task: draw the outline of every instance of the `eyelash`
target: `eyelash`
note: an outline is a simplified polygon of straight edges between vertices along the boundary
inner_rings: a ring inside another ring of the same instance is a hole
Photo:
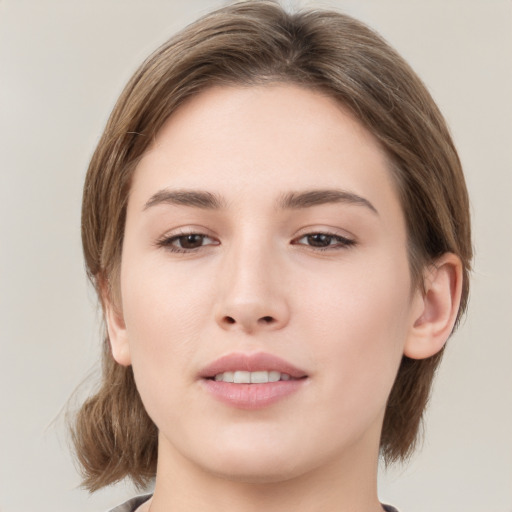
[[[166,236],[156,242],[156,246],[164,248],[174,253],[190,253],[195,252],[205,246],[201,245],[197,247],[189,248],[180,247],[173,244],[181,239],[183,240],[189,237],[201,237],[202,242],[206,239],[215,240],[207,235],[202,233],[192,232],[183,232],[178,234],[170,236]],[[209,245],[219,245],[220,242],[214,241],[214,243]]]
[[[310,247],[317,251],[337,250],[346,249],[352,247],[356,245],[356,241],[352,239],[347,238],[343,236],[327,232],[314,232],[310,233],[307,233],[298,238],[292,241],[293,245],[307,245],[305,244],[300,244],[297,242],[305,238],[318,237],[324,237],[330,241],[328,242],[335,241],[334,245],[329,243],[329,244],[325,246],[316,246],[308,244],[308,247]]]
[[[316,251],[343,250],[354,246],[358,243],[355,240],[331,233],[318,231],[304,234],[292,240],[291,245],[301,245],[309,247]],[[189,254],[197,251],[206,246],[204,245],[190,248],[186,248],[174,245],[177,241],[181,244],[187,237],[201,237],[201,242],[207,239],[214,241],[206,245],[219,245],[219,242],[208,236],[202,233],[192,232],[183,232],[178,234],[170,236],[166,236],[156,242],[156,245],[174,253],[182,253]],[[328,245],[322,246],[317,246],[309,244],[301,244],[299,240],[308,239],[311,243],[311,237],[323,237],[328,240]],[[334,244],[330,243],[334,240]]]

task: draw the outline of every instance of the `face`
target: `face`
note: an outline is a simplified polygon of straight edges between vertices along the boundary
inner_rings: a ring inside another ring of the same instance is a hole
[[[159,463],[178,459],[210,473],[248,481],[277,481],[341,463],[376,459],[385,405],[417,312],[409,272],[404,219],[384,153],[372,135],[333,100],[316,92],[289,85],[269,85],[258,87],[212,88],[189,101],[168,120],[136,169],[129,198],[120,277],[121,299],[117,314],[109,313],[109,327],[114,356],[120,364],[132,364],[137,385],[148,413],[159,428]]]

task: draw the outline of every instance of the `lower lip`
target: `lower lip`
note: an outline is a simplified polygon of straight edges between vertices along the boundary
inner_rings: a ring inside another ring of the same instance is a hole
[[[214,398],[224,403],[237,408],[251,410],[265,408],[298,391],[306,379],[294,379],[287,381],[279,381],[270,383],[256,384],[238,384],[230,383],[208,379],[204,379],[203,382],[208,392],[212,394]]]

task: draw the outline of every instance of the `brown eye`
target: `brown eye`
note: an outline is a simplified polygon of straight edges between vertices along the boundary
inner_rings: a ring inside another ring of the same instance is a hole
[[[194,249],[202,246],[204,242],[205,235],[195,234],[191,234],[187,235],[183,235],[178,237],[174,240],[177,245],[181,248],[186,249]]]
[[[311,233],[304,235],[292,242],[295,245],[301,245],[321,250],[324,249],[340,249],[347,248],[356,244],[355,241],[342,236],[328,233],[323,233]]]
[[[314,247],[326,247],[330,245],[333,239],[334,238],[330,235],[319,233],[315,234],[307,235],[306,238],[308,244]]]
[[[206,246],[215,245],[219,245],[219,241],[212,238],[212,237],[199,233],[190,233],[186,234],[180,234],[168,237],[167,236],[157,241],[156,245],[172,252],[181,253],[194,252]]]

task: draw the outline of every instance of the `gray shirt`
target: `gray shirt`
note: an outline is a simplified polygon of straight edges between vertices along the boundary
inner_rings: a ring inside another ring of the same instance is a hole
[[[133,498],[120,505],[109,511],[110,512],[135,512],[136,509],[151,498],[152,494],[144,494],[146,495],[141,495]]]
[[[135,512],[135,510],[150,498],[151,498],[151,494],[146,494],[133,498],[109,511],[110,512]],[[382,507],[385,512],[399,512],[397,509],[389,505],[384,505],[383,503]]]

